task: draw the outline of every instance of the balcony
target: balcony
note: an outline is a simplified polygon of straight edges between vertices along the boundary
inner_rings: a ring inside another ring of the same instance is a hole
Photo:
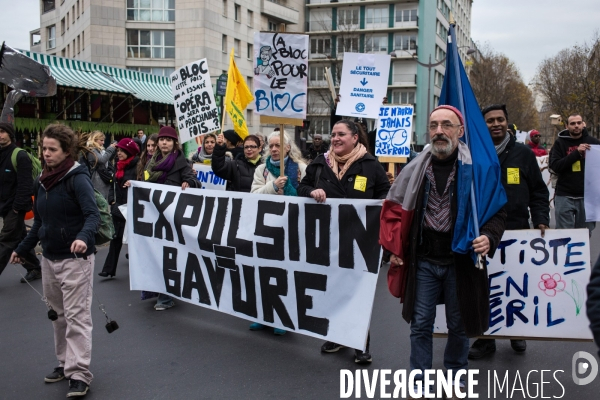
[[[269,17],[277,20],[287,24],[297,24],[300,22],[299,15],[299,11],[279,4],[274,0],[261,0],[261,13]]]

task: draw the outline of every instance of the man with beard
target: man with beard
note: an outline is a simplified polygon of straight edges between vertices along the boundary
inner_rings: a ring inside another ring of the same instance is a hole
[[[584,185],[585,155],[591,144],[600,144],[598,140],[588,135],[584,122],[580,114],[571,114],[567,120],[567,129],[560,132],[550,152],[549,159],[550,167],[558,176],[555,194],[555,216],[557,229],[568,229],[589,228],[590,235],[595,226],[595,222],[586,222],[584,202]]]
[[[485,121],[487,125],[498,156],[501,167],[502,181],[507,197],[508,203],[504,206],[507,213],[505,229],[509,230],[530,229],[529,220],[530,215],[535,228],[540,229],[542,237],[549,225],[549,191],[542,177],[535,155],[528,146],[517,142],[515,136],[508,133],[507,112],[505,105],[496,104],[485,108],[482,112]],[[478,359],[496,351],[496,344],[494,339],[477,339],[469,351],[469,359]],[[511,347],[517,352],[524,352],[526,348],[526,340],[511,340]]]
[[[454,378],[456,371],[468,369],[469,337],[482,335],[489,327],[489,293],[486,267],[478,270],[469,254],[460,254],[452,251],[452,241],[457,212],[457,197],[462,195],[457,190],[458,178],[462,172],[463,165],[471,163],[471,155],[467,146],[458,139],[464,135],[464,120],[460,111],[451,106],[443,105],[438,107],[430,114],[429,129],[431,145],[403,169],[390,190],[382,208],[380,230],[380,242],[384,248],[392,253],[390,268],[398,268],[405,275],[398,294],[403,300],[402,316],[411,326],[411,342],[410,369],[423,371],[432,368],[432,342],[433,326],[438,300],[442,299],[445,304],[448,338],[444,355],[444,365]],[[504,230],[505,210],[500,210],[480,228],[480,236],[472,241],[473,250],[480,255],[494,254]],[[422,384],[415,387],[416,398],[422,398]],[[455,393],[465,385],[462,381],[453,388]],[[416,380],[423,380],[423,374],[418,374]]]
[[[312,143],[305,152],[304,157],[308,159],[310,163],[319,155],[324,154],[328,151],[328,146],[324,143],[321,134],[315,133],[313,136],[313,141]]]

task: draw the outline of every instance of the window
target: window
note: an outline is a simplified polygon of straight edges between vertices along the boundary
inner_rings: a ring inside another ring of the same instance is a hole
[[[312,118],[311,120],[310,129],[312,132],[312,134],[330,135],[330,123],[328,118]]]
[[[156,22],[169,21],[175,21],[175,0],[127,0],[127,20],[132,21],[152,21]]]
[[[71,11],[72,19],[72,24],[76,23],[75,22],[75,5],[73,5],[72,8],[72,13]]]
[[[228,13],[227,15],[227,0],[223,0],[223,14],[221,14],[225,17],[227,17]]]
[[[69,14],[67,11],[66,17],[66,21],[67,31],[69,28]]]
[[[175,31],[145,30],[127,30],[127,44],[128,58],[147,58],[168,59],[175,58]]]
[[[446,52],[440,48],[440,47],[436,45],[436,61],[442,61],[446,56]]]
[[[315,65],[309,67],[309,81],[325,81],[324,67],[323,66]]]
[[[392,104],[413,104],[414,106],[415,100],[415,92],[413,91],[405,91],[395,90],[393,91],[392,92]]]
[[[76,40],[74,37],[72,44],[72,57],[75,58],[76,56]]]
[[[247,24],[249,27],[253,27],[253,20],[254,16],[253,15],[253,11],[249,10],[247,12]]]
[[[61,51],[61,55],[63,58],[66,57],[66,48],[63,48]]]
[[[449,18],[450,7],[445,3],[445,0],[438,0],[438,8],[443,16],[448,20]]]
[[[38,31],[31,34],[31,45],[34,46],[39,45],[41,42],[41,35],[39,31]]]
[[[234,50],[236,58],[241,56],[241,41],[238,39],[234,39]]]
[[[78,35],[77,38],[77,53],[78,55],[81,51],[81,48],[80,35]]]
[[[66,57],[69,58],[70,56],[70,46],[68,43],[67,48]]]
[[[43,0],[43,13],[45,13],[51,11],[55,9],[55,0]]]
[[[234,20],[238,22],[241,22],[241,6],[237,4],[234,4]]]
[[[386,34],[382,36],[373,36],[367,39],[365,49],[366,52],[387,52],[388,44],[388,38]]]
[[[253,56],[253,44],[249,43],[247,43],[247,59],[251,60]]]
[[[434,76],[434,85],[441,88],[443,84],[444,76],[444,75],[436,70]]]
[[[388,27],[389,23],[389,11],[387,7],[383,8],[379,7],[380,8],[368,8],[366,14],[366,25],[371,28],[376,27]]]
[[[246,123],[248,127],[254,126],[253,125],[253,110],[249,109],[247,109],[246,112]]]
[[[330,55],[331,53],[331,39],[329,38],[315,38],[311,39],[311,44],[310,53],[313,54],[317,54]]]
[[[82,49],[83,51],[85,48],[85,31],[82,31],[81,35]]]
[[[80,13],[80,2],[81,1],[77,0],[76,4],[77,8],[77,16],[79,19]]]
[[[227,35],[222,35],[222,52],[226,53],[228,52],[227,45],[228,47],[227,40]]]
[[[65,29],[66,23],[65,24],[65,19],[64,17],[61,21],[61,35],[64,35],[66,28]]]
[[[279,27],[279,24],[276,22],[269,20],[268,23],[268,28],[267,30],[271,32],[277,32]]]
[[[396,34],[394,37],[394,50],[417,50],[417,36],[408,34],[400,35],[402,34]]]
[[[448,30],[441,21],[437,20],[436,29],[436,31],[437,35],[445,41],[447,40],[448,32]]]
[[[338,25],[340,26],[357,25],[359,22],[359,8],[353,8],[351,9],[338,9]]]
[[[354,52],[354,53],[358,52],[358,38],[354,37],[347,37],[343,38],[338,38],[338,49],[339,53],[350,52]]]
[[[169,76],[176,70],[173,68],[160,68],[153,67],[155,68],[139,67],[132,67],[128,66],[127,69],[145,73],[147,73],[159,76]]]
[[[417,20],[417,9],[409,9],[411,10],[406,9],[404,10],[400,9],[396,9],[396,13],[395,20],[397,22],[416,22]]]
[[[250,88],[251,91],[253,87],[253,78],[249,76],[247,78],[247,84],[248,88]]]
[[[56,47],[56,29],[55,25],[51,25],[53,26],[47,27],[47,49],[52,49]]]
[[[416,64],[398,61],[393,63],[393,71],[392,80],[393,84],[400,85],[416,85],[416,75],[417,71],[416,68]]]

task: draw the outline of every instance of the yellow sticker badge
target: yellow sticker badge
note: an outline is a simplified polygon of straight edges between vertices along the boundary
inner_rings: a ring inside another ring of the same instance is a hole
[[[507,184],[520,184],[520,177],[519,168],[507,168]]]
[[[149,179],[150,175],[148,171],[144,171],[144,181],[147,181]]]
[[[358,191],[364,192],[366,191],[367,183],[367,179],[366,177],[357,175],[355,178],[354,189]]]
[[[581,172],[581,161],[579,160],[572,164],[572,171],[575,172]]]

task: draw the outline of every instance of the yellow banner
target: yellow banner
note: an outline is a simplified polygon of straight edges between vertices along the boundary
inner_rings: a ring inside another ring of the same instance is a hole
[[[225,98],[225,107],[230,116],[233,123],[235,132],[243,139],[249,135],[248,129],[244,113],[244,111],[247,106],[254,98],[244,79],[243,75],[239,71],[234,60],[234,50],[232,49],[230,56],[230,60],[226,93]]]

